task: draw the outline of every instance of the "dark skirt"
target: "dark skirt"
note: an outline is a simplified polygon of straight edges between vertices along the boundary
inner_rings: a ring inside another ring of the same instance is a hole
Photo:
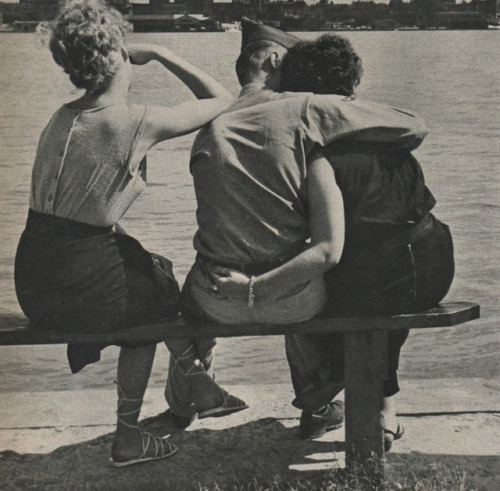
[[[325,274],[325,279],[329,300],[327,311],[328,316],[362,316],[385,315],[416,312],[434,307],[445,297],[451,285],[454,275],[454,257],[452,237],[448,226],[429,214],[413,229],[394,234],[359,249],[352,245],[347,244],[340,263]]]
[[[116,331],[158,320],[177,316],[179,289],[173,274],[171,261],[161,256],[149,253],[132,237],[114,232],[109,228],[97,227],[30,211],[26,227],[19,242],[15,263],[15,282],[18,301],[24,313],[37,328],[84,333]],[[87,364],[98,360],[104,344],[70,344],[68,348],[68,357],[72,371],[77,372]]]
[[[347,253],[338,265],[325,275],[329,302],[325,314],[330,317],[341,316],[365,316],[388,315],[417,312],[435,307],[446,295],[452,283],[454,275],[454,254],[452,237],[448,226],[429,214],[416,226],[409,230],[392,235],[363,249],[347,248]],[[409,334],[409,329],[388,331],[388,378],[384,385],[384,396],[391,396],[399,391],[397,376],[401,349]],[[338,335],[333,344],[337,350],[336,357],[339,365],[343,367],[343,339]]]

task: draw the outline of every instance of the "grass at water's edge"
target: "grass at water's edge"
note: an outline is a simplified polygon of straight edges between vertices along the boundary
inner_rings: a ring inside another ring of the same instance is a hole
[[[259,482],[258,478],[248,483],[242,483],[236,482],[228,486],[220,486],[216,484],[212,487],[199,486],[199,491],[493,491],[476,483],[463,470],[447,466],[441,466],[436,469],[430,469],[414,472],[407,470],[404,474],[398,471],[398,476],[392,476],[390,471],[382,485],[375,485],[370,479],[363,475],[350,473],[344,470],[333,471],[318,478],[302,479],[292,482],[285,482],[277,475],[272,482]]]

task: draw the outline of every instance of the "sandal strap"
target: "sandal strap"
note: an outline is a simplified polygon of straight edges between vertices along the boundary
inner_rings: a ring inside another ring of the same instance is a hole
[[[114,383],[116,384],[119,391],[119,404],[121,404],[123,402],[141,402],[144,400],[141,398],[137,399],[127,398],[122,388],[118,382],[118,381],[115,380]]]
[[[133,425],[126,422],[124,420],[120,418],[120,414],[117,414],[117,418],[119,422],[123,425],[136,430],[140,431],[140,427],[137,425]]]
[[[121,412],[117,411],[116,414],[119,416],[125,416],[133,414],[136,414],[140,412],[141,408],[138,408],[133,410],[125,412]]]
[[[170,357],[173,362],[172,370],[174,370],[178,366],[180,361],[192,358],[194,353],[194,346],[190,345],[181,355],[175,356],[171,353],[170,352]],[[192,367],[186,372],[179,366],[179,368],[181,372],[186,374],[186,375],[191,371]]]
[[[404,427],[399,423],[398,422],[398,426],[395,432],[387,428],[384,428],[384,434],[386,434],[391,435],[396,441],[396,439],[400,439],[403,436],[404,432]]]
[[[199,359],[195,359],[191,367],[185,372],[185,375],[188,376],[205,375],[206,371],[204,367]],[[204,371],[199,371],[199,367],[202,367]],[[198,369],[197,371],[193,372],[194,369]]]
[[[153,457],[157,458],[165,454],[165,443],[168,447],[168,453],[172,452],[175,448],[166,440],[170,435],[162,438],[153,435],[147,432],[141,432],[140,433],[142,444],[143,449],[140,458],[147,458],[147,452],[150,446],[151,442],[153,442],[155,446],[154,449],[154,453]]]
[[[134,399],[126,397],[125,393],[117,381],[115,380],[114,382],[117,386],[119,394],[118,397],[118,407],[116,412],[117,418],[120,422],[122,424],[127,427],[139,430],[139,426],[130,424],[124,421],[121,417],[140,413],[143,399]],[[138,407],[129,411],[122,411],[120,410],[123,403],[127,402],[139,403]]]

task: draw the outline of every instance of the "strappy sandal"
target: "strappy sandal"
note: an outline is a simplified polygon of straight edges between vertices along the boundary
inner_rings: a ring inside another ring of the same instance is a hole
[[[167,435],[163,437],[157,437],[149,433],[140,431],[139,427],[129,426],[137,429],[141,437],[143,449],[141,455],[137,458],[125,461],[117,461],[110,457],[109,465],[112,467],[119,468],[138,464],[166,458],[171,456],[177,452],[177,447],[173,444],[167,441],[167,438],[171,435]],[[148,450],[150,449],[151,443],[154,443],[154,454],[147,457]]]
[[[403,426],[398,421],[398,426],[395,432],[389,429],[384,428],[384,451],[387,452],[391,451],[393,441],[401,439],[405,431]]]
[[[117,417],[121,424],[138,431],[141,437],[142,449],[141,455],[137,458],[124,461],[117,461],[110,457],[109,464],[112,467],[119,468],[162,459],[169,457],[177,452],[177,447],[168,441],[169,435],[162,437],[155,436],[147,432],[141,431],[138,425],[132,425],[124,421],[121,417],[140,412],[140,408],[127,412],[120,412],[120,407],[123,402],[142,402],[142,399],[130,399],[126,397],[119,384],[117,383],[120,393],[117,413]],[[154,443],[154,452],[148,456],[152,449]]]

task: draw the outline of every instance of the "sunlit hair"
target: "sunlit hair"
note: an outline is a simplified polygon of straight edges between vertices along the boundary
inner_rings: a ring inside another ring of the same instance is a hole
[[[290,48],[283,61],[281,73],[281,90],[297,92],[313,92],[319,94],[334,94],[352,96],[361,79],[363,71],[361,61],[348,40],[338,35],[326,34],[313,41],[302,41]]]
[[[130,30],[129,25],[117,10],[108,6],[104,0],[69,0],[63,4],[54,22],[41,27],[42,31],[48,28],[50,33],[49,47],[56,63],[61,66],[69,76],[72,83],[78,88],[85,89],[90,92],[100,91],[106,87],[117,70],[125,33]]]
[[[261,40],[259,41],[255,41],[247,45],[237,59],[235,69],[240,85],[244,86],[252,81],[252,77],[262,69],[263,65],[272,52],[283,50],[286,50],[282,46],[274,42],[265,40]]]

